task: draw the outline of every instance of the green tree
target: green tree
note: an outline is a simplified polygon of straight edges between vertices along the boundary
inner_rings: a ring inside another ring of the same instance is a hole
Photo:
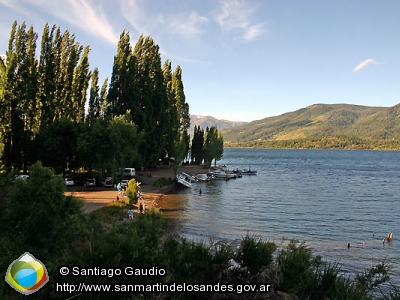
[[[181,161],[186,157],[189,147],[190,137],[188,134],[188,129],[190,125],[189,105],[185,102],[185,97],[182,80],[181,81],[182,73],[182,69],[178,66],[173,74],[172,73],[171,64],[168,59],[164,64],[163,70],[164,82],[168,103],[167,110],[168,120],[167,127],[169,130],[166,134],[167,137],[165,149],[170,157],[175,157],[175,171],[176,171]]]
[[[135,117],[135,112],[137,109],[137,88],[134,79],[136,72],[136,65],[135,58],[132,53],[132,48],[130,42],[130,34],[124,30],[121,34],[117,49],[117,53],[114,59],[113,67],[109,90],[108,89],[107,100],[106,115],[111,117],[125,114],[127,110],[131,110],[132,116]]]
[[[131,179],[128,183],[128,185],[126,191],[126,196],[128,197],[130,205],[131,204],[137,203],[137,198],[138,200],[137,194],[138,190],[137,188],[137,184],[135,179]]]
[[[185,143],[185,157],[189,150],[190,138],[188,131],[190,127],[190,122],[189,105],[186,101],[182,79],[182,69],[178,65],[173,73],[172,80],[172,85],[176,102],[176,107],[178,112],[178,116],[180,128],[179,129],[181,137],[180,140]]]
[[[62,33],[60,28],[54,25],[50,30],[49,25],[46,23],[42,37],[40,58],[38,67],[39,85],[39,90],[37,96],[40,106],[40,125],[45,127],[61,117],[76,121],[82,121],[84,117],[86,98],[86,92],[88,88],[90,76],[88,54],[89,56],[89,47],[84,47],[75,41],[75,36],[67,31]]]
[[[11,32],[5,61],[2,61],[0,72],[0,116],[1,136],[4,147],[3,156],[4,162],[7,167],[26,168],[26,159],[25,152],[29,147],[29,143],[33,133],[36,129],[36,117],[37,107],[35,97],[37,86],[37,80],[35,54],[37,36],[33,31],[32,26],[27,33],[25,23],[17,27],[17,23],[14,22]]]
[[[192,163],[199,165],[201,164],[204,158],[204,148],[203,150],[204,144],[204,130],[199,126],[194,125],[194,133],[192,141],[191,152]]]
[[[74,120],[78,122],[84,120],[85,113],[85,109],[86,97],[90,79],[91,75],[89,68],[89,59],[88,57],[90,49],[87,45],[83,50],[83,54],[80,61],[79,65],[75,68],[74,72],[74,76],[72,89],[73,93],[72,98],[72,103],[68,107],[74,111],[71,114],[71,120]]]
[[[3,231],[2,237],[8,239],[10,247],[9,252],[12,257],[18,257],[22,253],[27,251],[50,260],[54,259],[58,260],[58,256],[71,246],[71,241],[76,238],[74,227],[81,213],[82,202],[70,197],[64,196],[65,185],[61,177],[55,176],[51,170],[42,166],[40,162],[32,166],[29,170],[30,177],[26,180],[17,180],[13,185],[5,202],[5,208],[2,216],[2,220],[7,226],[7,230]]]
[[[50,124],[54,119],[55,106],[54,102],[56,87],[55,77],[56,75],[56,62],[54,59],[54,43],[53,41],[56,29],[55,25],[50,29],[48,24],[46,23],[43,31],[41,43],[41,48],[38,68],[39,84],[38,99],[40,107],[39,123],[41,127]]]
[[[40,162],[29,168],[30,177],[26,180],[18,180],[9,187],[9,192],[4,202],[4,206],[0,213],[0,253],[0,270],[4,274],[10,263],[27,251],[42,261],[45,265],[49,274],[50,282],[37,293],[38,298],[43,297],[53,299],[56,295],[49,296],[54,293],[52,287],[58,276],[58,269],[60,265],[67,264],[72,261],[71,254],[76,242],[81,239],[85,218],[82,212],[82,201],[70,196],[64,196],[65,185],[61,177],[55,176],[51,170],[42,166]],[[20,299],[16,292],[4,283],[0,285],[0,294],[2,299]]]
[[[100,93],[100,100],[99,98],[100,104],[100,110],[99,115],[102,119],[106,115],[107,99],[107,93],[108,77],[106,77],[103,83]]]
[[[206,128],[204,144],[204,156],[205,166],[208,167],[211,165],[213,159],[216,166],[216,161],[221,159],[223,155],[223,139],[222,135],[218,131],[216,127],[212,126],[211,128]]]
[[[106,121],[102,119],[94,119],[88,127],[88,123],[80,124],[80,129],[77,142],[77,151],[76,155],[78,160],[79,166],[86,168],[90,171],[94,168],[99,172],[99,182],[103,177],[103,170],[111,172],[113,164],[111,158],[113,154],[113,146]]]
[[[80,124],[74,122],[63,118],[62,119],[54,122],[52,124],[41,130],[40,134],[35,139],[37,157],[35,158],[42,161],[45,166],[53,168],[57,173],[63,173],[67,169],[73,169],[78,167],[77,156],[78,139],[81,129]]]
[[[178,111],[177,106],[174,89],[173,90],[172,73],[171,62],[168,60],[166,60],[163,67],[164,87],[165,85],[166,94],[168,102],[167,113],[169,120],[168,132],[166,134],[166,139],[165,152],[169,154],[169,156],[175,156],[173,154],[177,140],[179,140],[180,130],[180,125]]]
[[[132,113],[133,119],[138,126],[140,130],[145,132],[144,141],[142,148],[145,158],[146,166],[152,166],[156,164],[161,156],[166,144],[166,138],[168,130],[169,118],[167,111],[168,105],[168,100],[164,83],[164,79],[161,64],[161,57],[159,51],[159,46],[155,44],[151,36],[145,37],[141,35],[133,51],[137,64],[137,72],[135,78],[135,84],[138,88],[139,92],[139,101]]]
[[[180,126],[180,132],[183,134],[187,134],[188,130],[190,127],[190,121],[189,106],[187,102],[186,103],[186,98],[184,92],[184,88],[182,80],[182,69],[178,65],[173,73],[172,80],[172,86],[174,94],[176,101],[176,106],[178,111],[178,115]]]
[[[89,100],[88,107],[88,113],[86,117],[86,118],[90,125],[94,119],[98,119],[100,115],[101,109],[101,99],[99,93],[98,79],[99,73],[98,68],[96,67],[93,72],[91,78],[91,84]]]
[[[112,155],[109,157],[112,161],[113,169],[113,175],[118,170],[122,170],[128,165],[130,166],[142,160],[139,154],[139,146],[141,145],[143,136],[142,134],[138,132],[138,128],[131,120],[130,112],[128,111],[125,115],[121,116],[116,116],[111,120],[109,122],[108,129],[108,133],[110,137],[110,144],[112,148]]]

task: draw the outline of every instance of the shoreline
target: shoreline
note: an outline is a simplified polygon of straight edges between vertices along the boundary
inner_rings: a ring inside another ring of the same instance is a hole
[[[152,186],[156,181],[161,178],[170,178],[175,179],[175,173],[173,167],[168,167],[164,168],[158,168],[149,170],[151,177],[141,175],[142,172],[138,172],[139,176],[135,176],[136,181],[141,182],[141,190],[145,200],[138,200],[137,206],[139,206],[141,202],[146,203],[147,208],[156,208],[161,210],[168,209],[168,205],[165,207],[166,202],[163,202],[164,207],[159,207],[160,200],[168,194],[175,194],[177,189],[176,182],[172,184],[159,187]],[[203,173],[207,173],[208,169],[201,166],[193,165],[189,165],[178,168],[177,173],[184,172],[193,175]]]
[[[175,179],[175,173],[172,166],[161,168],[156,168],[145,171],[138,171],[136,176],[134,177],[137,182],[141,182],[140,188],[145,200],[138,200],[135,211],[136,212],[141,202],[142,204],[146,203],[147,209],[153,208],[164,209],[164,208],[168,209],[168,203],[163,202],[163,207],[158,206],[161,199],[168,194],[173,194],[176,190],[176,183],[171,184],[159,187],[155,187],[153,184],[160,178],[167,178]],[[79,191],[75,191],[74,188],[68,188],[64,195],[69,196],[73,196],[81,199],[84,201],[84,205],[83,209],[85,213],[89,213],[116,201],[118,194],[117,190],[113,188],[107,189],[89,188],[83,189],[79,189]],[[183,171],[191,175],[208,172],[208,170],[202,166],[194,166],[191,165],[182,167],[177,170],[178,173]],[[147,172],[150,172],[151,176],[148,176]],[[125,196],[119,195],[120,198]]]

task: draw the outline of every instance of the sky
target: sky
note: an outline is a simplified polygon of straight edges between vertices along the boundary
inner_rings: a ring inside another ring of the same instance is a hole
[[[6,54],[12,24],[25,22],[28,28],[32,26],[39,35],[38,46],[45,24],[54,25],[75,34],[77,42],[84,46],[90,45],[90,68],[99,67],[101,85],[105,77],[111,78],[112,67],[120,34],[125,30],[130,33],[132,47],[136,44],[140,35],[151,36],[160,49],[162,61],[171,60],[173,70],[179,65],[182,70],[182,79],[187,102],[192,115],[212,116],[218,119],[247,122],[279,115],[319,103],[333,104],[338,103],[390,107],[400,103],[400,1],[352,0],[318,1],[278,0],[0,0],[0,54]]]

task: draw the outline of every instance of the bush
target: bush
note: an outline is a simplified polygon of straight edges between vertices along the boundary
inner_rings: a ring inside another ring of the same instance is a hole
[[[276,249],[276,245],[272,242],[264,242],[259,239],[257,241],[256,237],[252,237],[247,234],[242,240],[241,244],[235,259],[241,266],[241,267],[246,269],[249,276],[255,275],[263,269],[267,268],[273,260],[273,254]]]
[[[130,205],[131,204],[133,204],[137,203],[138,197],[137,198],[137,193],[138,189],[137,184],[135,179],[131,179],[128,183],[127,189],[126,192],[126,196],[128,197]]]
[[[157,179],[153,184],[153,186],[158,187],[159,187],[172,184],[174,183],[174,180],[170,178],[160,177],[162,178]]]
[[[314,260],[312,254],[312,250],[306,246],[304,242],[300,243],[296,240],[291,240],[285,249],[282,249],[277,256],[277,261],[279,284],[279,290],[290,293],[293,293],[298,295],[303,293],[308,286],[307,281],[314,277],[312,270],[313,263],[318,263],[318,258]]]

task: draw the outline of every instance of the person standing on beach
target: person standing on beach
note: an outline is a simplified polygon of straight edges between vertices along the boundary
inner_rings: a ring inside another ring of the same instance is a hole
[[[139,212],[142,213],[143,211],[143,207],[142,203],[140,203],[139,208]]]
[[[143,206],[143,213],[145,213],[146,209],[146,203],[144,203]]]
[[[128,211],[129,220],[130,219],[132,219],[132,221],[134,217],[134,213],[132,209],[130,208]]]

